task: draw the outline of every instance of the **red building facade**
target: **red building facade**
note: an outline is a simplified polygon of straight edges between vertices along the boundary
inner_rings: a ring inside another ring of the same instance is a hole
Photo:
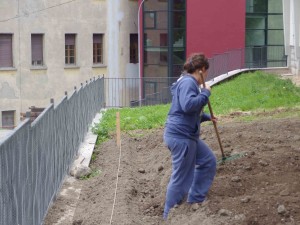
[[[215,54],[221,54],[229,50],[236,49],[243,49],[245,46],[245,18],[246,0],[214,0],[210,1],[188,0],[139,0],[140,12],[140,30],[139,35],[140,45],[140,76],[145,77],[178,77],[185,60],[191,53],[198,52],[204,52],[209,59]]]
[[[216,54],[223,53],[229,50],[236,49],[243,49],[245,46],[245,10],[246,4],[245,0],[213,0],[209,1],[189,0],[186,3],[186,22],[186,56],[194,52],[204,52],[209,58]]]

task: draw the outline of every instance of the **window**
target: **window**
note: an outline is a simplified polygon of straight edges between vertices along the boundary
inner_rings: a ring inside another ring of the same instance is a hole
[[[138,38],[138,34],[130,34],[130,63],[138,63]]]
[[[76,34],[65,34],[65,64],[68,65],[75,65],[76,63],[76,44],[75,46],[76,40]]]
[[[286,57],[283,50],[284,48],[284,36],[283,23],[282,0],[247,0],[246,15],[246,54],[245,52],[246,67],[263,67],[282,66],[286,66]]]
[[[144,21],[145,25],[144,23],[145,28],[149,29],[153,29],[156,28],[156,12],[154,12],[150,11],[152,12],[147,12],[143,13],[145,14],[145,23]]]
[[[173,2],[174,6],[173,5],[174,9],[175,10],[184,10],[186,5],[186,0],[174,0],[174,4]]]
[[[0,34],[0,67],[13,67],[12,49],[12,34]]]
[[[15,111],[2,111],[2,128],[11,129],[15,128],[14,127]]]
[[[168,37],[166,33],[161,33],[160,36],[160,61],[164,63],[168,62],[167,61],[168,53]]]
[[[96,64],[102,64],[103,62],[103,43],[102,38],[103,40],[103,35],[101,34],[93,34],[93,63]]]
[[[146,77],[154,76],[161,77],[178,77],[177,68],[182,68],[185,59],[186,47],[186,4],[187,0],[165,0],[149,1],[150,0],[144,2],[143,13],[143,32],[145,36],[143,46],[144,57],[143,68],[143,76]]]
[[[144,47],[143,61],[145,64],[147,63],[148,59],[147,49],[145,48]],[[144,46],[147,46],[147,42],[146,44],[148,37],[148,36],[145,32],[144,34]]]
[[[31,37],[31,42],[32,60],[32,65],[35,66],[42,66],[43,64],[43,34],[32,34]]]

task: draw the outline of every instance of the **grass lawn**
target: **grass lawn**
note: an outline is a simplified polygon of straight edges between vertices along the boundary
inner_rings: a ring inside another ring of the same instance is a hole
[[[257,112],[247,116],[247,120],[252,120],[259,115],[259,112],[271,111],[281,109],[281,116],[291,116],[295,115],[300,117],[300,88],[295,86],[290,80],[285,80],[281,79],[276,75],[268,74],[258,71],[251,73],[245,73],[212,87],[212,93],[210,100],[214,113],[217,117],[227,115],[236,111],[249,112]],[[122,131],[142,129],[149,129],[163,127],[171,104],[163,105],[148,106],[133,108],[110,109],[105,112],[100,123],[94,128],[94,132],[98,134],[98,143],[100,143],[108,138],[110,133],[115,131],[116,127],[116,112],[120,111],[120,123]],[[209,112],[207,106],[204,111]]]

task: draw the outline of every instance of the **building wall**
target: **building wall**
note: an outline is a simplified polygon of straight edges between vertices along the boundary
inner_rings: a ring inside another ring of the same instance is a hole
[[[130,63],[130,34],[137,34],[138,32],[138,0],[129,0],[125,1],[123,0],[119,0],[121,4],[120,5],[123,12],[123,15],[120,26],[120,46],[119,53],[121,58],[120,69],[121,72],[119,76],[123,77],[131,78],[138,77],[138,63]]]
[[[108,73],[110,78],[133,78],[138,77],[138,64],[130,63],[130,34],[137,34],[138,30],[138,19],[137,15],[138,7],[138,0],[111,0],[107,1],[108,7],[107,24],[108,43],[107,41],[108,51]],[[138,92],[140,87],[133,87],[132,86],[133,90],[123,90],[122,88],[116,88],[115,82],[108,82],[107,90],[114,92],[113,94],[107,93],[106,105],[110,106],[112,103],[118,105],[121,98],[126,98],[123,96],[130,96],[123,92],[125,91],[133,91]],[[130,102],[130,99],[126,99],[127,102]],[[120,82],[120,87],[122,87],[122,85]],[[119,80],[122,82],[123,80]]]
[[[111,77],[137,76],[137,65],[129,64],[129,39],[130,33],[137,33],[137,17],[132,16],[137,12],[137,0],[96,0],[76,1],[72,2],[59,0],[33,0],[17,1],[3,0],[0,6],[0,33],[13,33],[13,68],[0,68],[0,128],[2,120],[1,111],[14,110],[16,115],[15,122],[19,122],[21,112],[29,111],[29,106],[46,107],[50,104],[50,98],[54,98],[55,102],[59,102],[66,91],[71,94],[74,90],[74,86],[79,86],[94,77],[100,76]],[[45,66],[37,68],[31,66],[31,33],[44,33],[44,60]],[[76,66],[65,67],[65,33],[76,33]],[[93,49],[92,42],[94,33],[103,33],[103,65],[93,65]]]
[[[288,56],[288,66],[293,74],[298,75],[300,75],[300,15],[299,17],[300,11],[300,2],[297,0],[283,0],[283,4],[284,24],[284,31],[285,47],[285,51]]]
[[[208,57],[212,57],[213,54],[222,53],[231,49],[240,49],[245,47],[245,10],[246,4],[245,0],[214,0],[210,1],[188,0],[187,3],[187,55],[188,55],[194,52],[204,52]]]

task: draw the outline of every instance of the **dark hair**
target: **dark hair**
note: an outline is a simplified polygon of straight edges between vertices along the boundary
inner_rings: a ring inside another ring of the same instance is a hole
[[[202,69],[203,67],[207,70],[209,68],[209,64],[208,60],[203,53],[194,53],[189,56],[184,65],[183,68],[186,72],[191,74],[195,72],[198,69]]]

